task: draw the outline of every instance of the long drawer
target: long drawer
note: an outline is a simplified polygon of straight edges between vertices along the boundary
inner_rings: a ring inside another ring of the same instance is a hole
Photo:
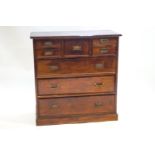
[[[84,93],[91,93],[108,92],[113,92],[114,90],[114,76],[104,76],[100,77],[90,77],[76,78],[58,79],[39,79],[38,82],[38,94],[40,95],[57,94],[67,94]]]
[[[86,58],[78,58],[66,59],[62,59],[42,60],[38,60],[37,63],[37,75],[40,76],[48,76],[65,74],[84,73],[97,73],[104,72],[108,73],[115,72],[116,62],[116,58],[113,56],[106,56],[102,57]]]
[[[83,114],[87,114],[106,113],[114,113],[115,111],[115,96],[113,95],[109,95],[105,96],[93,96],[75,97],[56,98],[48,99],[39,99],[38,105],[39,109],[38,112],[40,117],[41,116],[51,116],[68,115]]]

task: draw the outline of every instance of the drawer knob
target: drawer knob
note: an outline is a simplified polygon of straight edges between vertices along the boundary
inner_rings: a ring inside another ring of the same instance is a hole
[[[58,105],[56,104],[49,104],[49,108],[52,109],[58,108]]]
[[[53,88],[58,88],[58,84],[51,84],[50,87]]]
[[[110,39],[100,39],[100,43],[107,43],[109,40]]]
[[[95,105],[95,107],[100,107],[104,105],[104,104],[100,102],[96,102]]]
[[[95,64],[96,69],[103,69],[104,67],[104,63],[97,63],[99,64]]]
[[[49,70],[53,71],[57,71],[59,68],[59,66],[55,65],[50,65],[49,68]]]
[[[98,88],[103,87],[105,85],[101,82],[96,82],[94,85]]]
[[[101,48],[100,51],[101,54],[107,53],[108,51],[108,49],[106,48]]]
[[[53,55],[53,51],[51,50],[45,50],[44,53],[45,56],[48,56]]]
[[[82,49],[82,47],[78,45],[74,45],[76,46],[73,46],[72,50],[75,51],[81,51]]]
[[[50,46],[54,44],[50,41],[45,41],[44,44],[46,46]]]

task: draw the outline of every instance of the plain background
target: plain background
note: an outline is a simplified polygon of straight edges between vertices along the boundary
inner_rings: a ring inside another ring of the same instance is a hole
[[[111,155],[115,154],[124,155],[138,154],[145,155],[155,155],[155,77],[155,17],[154,0],[125,0],[127,1],[119,0],[116,1],[112,0],[93,0],[85,1],[80,0],[76,1],[72,0],[60,1],[22,1],[10,1],[6,0],[5,2],[0,2],[0,17],[2,25],[0,28],[0,116],[0,154],[5,155],[15,154],[18,155],[36,154],[40,155],[44,154],[49,155],[63,155],[61,154],[72,155],[86,154],[95,155]],[[35,31],[81,30],[87,30],[89,29],[110,29],[120,33],[123,35],[120,40],[118,91],[118,107],[119,121],[109,122],[61,125],[37,127],[35,125],[35,102],[34,79],[32,40],[30,40],[30,32]],[[5,25],[34,25],[30,27],[23,26],[6,27]],[[40,25],[41,27],[35,26]]]

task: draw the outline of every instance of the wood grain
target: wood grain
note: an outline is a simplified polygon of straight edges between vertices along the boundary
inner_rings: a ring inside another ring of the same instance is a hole
[[[80,123],[95,122],[111,121],[115,121],[118,120],[118,115],[115,113],[111,114],[100,114],[90,115],[82,116],[84,115],[74,116],[67,117],[53,118],[46,118],[40,119],[42,118],[37,118],[36,121],[37,125],[53,125],[71,123],[71,124],[76,123]]]
[[[103,56],[105,57],[91,58],[79,58],[61,59],[43,60],[38,60],[37,63],[37,74],[38,76],[59,75],[61,76],[63,74],[70,74],[79,73],[77,74],[84,73],[102,73],[115,72],[116,61],[115,56]],[[59,67],[55,70],[51,70],[50,66],[57,66]],[[100,63],[100,68],[99,66]],[[98,64],[98,68],[97,66]]]
[[[68,94],[85,93],[89,93],[106,92],[112,92],[115,90],[114,85],[114,76],[105,76],[103,77],[92,77],[78,78],[60,79],[44,79],[46,80],[39,79],[38,82],[38,93],[39,95],[56,94]]]
[[[113,95],[109,95],[105,96],[93,96],[75,97],[56,98],[48,99],[39,99],[39,103],[38,101],[39,107],[39,116],[51,116],[53,117],[67,115],[83,114],[87,114],[106,113],[114,113],[115,111],[115,96]]]
[[[64,55],[88,55],[89,53],[89,40],[87,39],[88,40],[84,39],[71,39],[73,40],[68,40],[64,41]],[[79,49],[76,50],[76,48],[74,50],[74,46],[75,47],[78,47],[82,49],[77,50]]]

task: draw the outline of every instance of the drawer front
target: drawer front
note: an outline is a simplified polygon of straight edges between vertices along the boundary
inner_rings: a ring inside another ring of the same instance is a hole
[[[79,58],[69,59],[45,60],[39,60],[37,63],[37,75],[42,76],[49,76],[62,74],[66,74],[83,73],[92,73],[109,72],[107,73],[115,72],[116,60],[117,59],[113,56],[106,56],[108,57],[90,58]]]
[[[44,49],[38,49],[35,51],[36,53],[37,58],[46,57],[44,58],[49,57],[60,57],[60,50],[62,49],[56,48],[48,48]]]
[[[64,45],[64,55],[88,55],[89,51],[89,41],[85,39],[79,40],[81,39],[78,39],[74,40],[65,40]]]
[[[93,39],[93,54],[96,55],[101,55],[107,53],[116,53],[117,49],[117,45],[118,41],[117,38],[101,38],[99,39]]]
[[[35,48],[38,49],[51,48],[61,48],[62,46],[62,41],[60,40],[53,40],[55,39],[51,40],[49,39],[47,40],[36,40],[34,44]]]
[[[39,99],[38,104],[39,117],[40,116],[50,116],[69,115],[84,114],[88,114],[107,113],[114,113],[115,111],[115,96],[113,95],[109,95],[105,96],[94,96],[76,97],[59,98],[47,99]]]
[[[93,39],[93,47],[102,47],[111,46],[115,46],[113,47],[117,46],[118,39],[116,38],[95,38],[97,39]]]
[[[38,80],[38,93],[39,95],[62,94],[72,94],[85,93],[89,93],[106,92],[113,92],[114,90],[114,76],[106,76],[102,77],[92,77],[76,78],[58,79],[42,79]]]
[[[108,54],[112,53],[116,53],[116,51],[117,51],[115,46],[114,48],[112,47],[106,46],[108,47],[94,47],[93,50],[93,55],[102,55],[107,54],[110,53]]]

